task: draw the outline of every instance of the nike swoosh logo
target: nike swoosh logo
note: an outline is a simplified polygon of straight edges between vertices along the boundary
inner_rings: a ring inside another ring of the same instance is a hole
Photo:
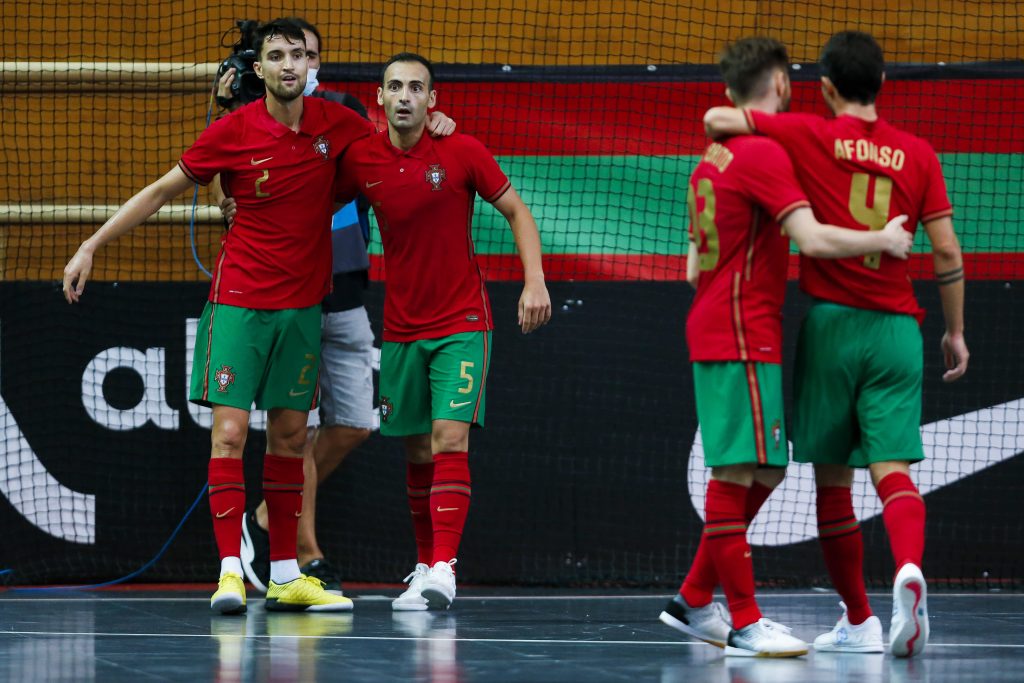
[[[233,507],[221,513],[218,513],[214,516],[219,519],[223,518],[232,512],[235,508],[236,507]]]
[[[468,405],[472,403],[472,401],[461,402],[459,403],[455,403],[454,400],[450,400],[450,405],[449,403],[450,408],[457,408],[462,407]]]
[[[436,509],[437,512],[454,511],[456,511],[460,509],[456,507],[450,508],[443,508],[439,506]]]
[[[250,162],[252,166],[257,166],[273,159],[273,156],[262,159],[259,159],[251,158]]]
[[[926,459],[912,466],[912,477],[923,496],[1024,453],[1024,427],[1017,417],[1024,409],[1024,398],[922,425],[921,430]],[[784,481],[772,495],[749,527],[748,538],[751,546],[783,546],[817,539],[813,465],[790,462]],[[691,502],[700,518],[704,520],[704,501],[710,470],[704,466],[704,451],[699,427],[690,453],[688,484]],[[861,523],[881,514],[882,506],[869,477],[857,475],[852,489],[855,513]],[[985,425],[984,433],[979,432],[978,425]],[[787,520],[786,524],[778,524],[781,519]]]
[[[302,396],[309,393],[309,389],[301,392],[296,392],[293,390],[289,390],[289,396],[292,397],[297,397]]]
[[[366,189],[369,189],[378,185],[382,183],[384,181],[380,181],[372,182],[366,181],[365,185]]]

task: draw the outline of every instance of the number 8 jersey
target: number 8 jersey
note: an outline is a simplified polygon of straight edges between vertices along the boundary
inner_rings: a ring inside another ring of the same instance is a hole
[[[903,214],[910,216],[904,228],[912,232],[920,224],[953,214],[938,158],[928,143],[881,120],[869,121],[846,115],[831,119],[805,114],[768,114],[746,111],[750,128],[779,142],[796,162],[797,177],[814,204],[815,214],[821,222],[862,230],[880,230],[890,218]],[[916,300],[908,274],[908,261],[875,254],[862,257],[829,260],[800,257],[800,282],[802,290],[812,296],[848,306],[914,315],[920,323],[924,315]]]
[[[781,363],[781,309],[785,293],[789,241],[779,224],[793,210],[809,204],[795,177],[793,167],[783,148],[772,140],[750,135],[736,137],[708,146],[689,181],[687,202],[690,216],[690,240],[698,246],[700,272],[697,291],[687,319],[687,340],[691,362],[742,361]]]

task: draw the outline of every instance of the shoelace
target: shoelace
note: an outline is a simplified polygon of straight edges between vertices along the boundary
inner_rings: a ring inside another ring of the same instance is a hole
[[[792,629],[789,627],[778,623],[771,620],[767,618],[762,617],[760,621],[763,625],[770,629],[779,631],[787,635],[792,634]]]
[[[409,583],[417,576],[423,573],[418,566],[406,577],[403,580],[404,583]]]

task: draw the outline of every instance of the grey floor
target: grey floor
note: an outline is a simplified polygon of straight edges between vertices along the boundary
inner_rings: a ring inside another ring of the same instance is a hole
[[[616,681],[793,683],[832,681],[1024,682],[1024,595],[1011,593],[933,593],[928,597],[933,636],[923,657],[900,661],[888,655],[810,655],[800,659],[772,661],[724,658],[720,649],[690,641],[656,620],[667,595],[662,592],[461,590],[454,606],[448,613],[391,613],[388,591],[369,589],[357,593],[352,614],[266,614],[261,601],[250,596],[249,614],[239,617],[211,616],[207,591],[0,592],[0,681],[423,681],[453,683],[460,681]],[[759,600],[766,615],[793,628],[795,635],[808,640],[832,626],[839,613],[835,595],[813,592],[761,592]],[[890,597],[873,593],[872,604],[887,626]]]

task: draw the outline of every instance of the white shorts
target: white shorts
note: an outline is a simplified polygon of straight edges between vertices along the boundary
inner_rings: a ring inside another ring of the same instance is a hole
[[[373,401],[373,347],[374,337],[365,307],[360,307],[345,311],[322,314],[322,343],[320,369],[320,411],[310,411],[308,426],[344,426],[372,430],[376,425]]]

